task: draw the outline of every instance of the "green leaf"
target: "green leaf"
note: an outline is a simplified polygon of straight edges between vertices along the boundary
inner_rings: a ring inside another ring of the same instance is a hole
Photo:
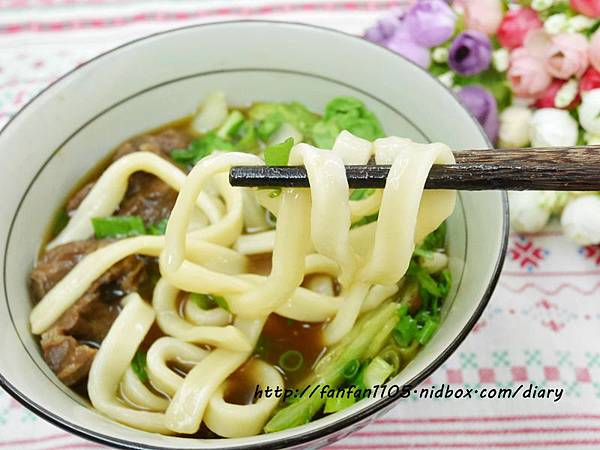
[[[154,224],[148,225],[147,230],[148,234],[153,235],[164,235],[166,231],[166,227],[168,222],[168,218],[166,218]]]
[[[319,116],[309,110],[304,106],[296,101],[291,103],[256,103],[247,111],[250,118],[259,122],[266,121],[278,121],[277,117],[281,118],[281,123],[286,122],[290,123],[295,128],[304,136],[310,136],[310,132],[315,123],[319,121]]]
[[[346,130],[359,137],[372,141],[379,137],[383,137],[383,131],[378,119],[374,114],[365,107],[363,102],[353,97],[336,97],[327,104],[322,121],[316,124],[313,128],[313,139],[318,146],[327,145],[323,148],[331,148],[335,139],[341,130]]]
[[[192,141],[186,149],[176,149],[171,152],[170,156],[174,161],[184,165],[192,165],[196,163],[201,159],[207,156],[215,150],[228,151],[233,150],[234,148],[232,143],[220,137],[213,131],[212,131]]]
[[[264,156],[265,162],[267,166],[284,166],[288,164],[289,156],[291,150],[294,144],[293,138],[287,138],[284,142],[267,147],[264,152]]]
[[[312,129],[312,139],[314,143],[318,148],[325,149],[330,149],[333,147],[335,140],[339,134],[341,130],[335,123],[331,122],[320,121],[315,124]]]
[[[146,229],[142,218],[138,216],[111,216],[107,217],[91,218],[96,238],[100,239],[105,238],[120,238],[136,236],[146,234]]]
[[[138,350],[135,354],[133,359],[131,362],[131,368],[142,382],[148,382],[148,375],[146,369],[147,365],[146,358],[146,353],[142,351]]]

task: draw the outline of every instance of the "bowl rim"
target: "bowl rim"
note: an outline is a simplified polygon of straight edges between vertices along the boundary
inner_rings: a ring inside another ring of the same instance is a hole
[[[237,20],[192,24],[160,31],[135,38],[101,53],[68,71],[46,86],[38,92],[12,116],[0,130],[0,136],[4,133],[15,119],[45,93],[84,67],[131,45],[160,36],[190,29],[245,24],[281,25],[312,29],[322,32],[327,32],[350,39],[359,40],[401,59],[417,68],[426,76],[432,79],[452,96],[459,106],[465,110],[479,129],[488,147],[493,147],[482,126],[471,112],[463,106],[451,89],[419,65],[383,46],[369,41],[359,36],[328,27],[292,21],[250,19],[246,20]],[[485,291],[472,315],[457,335],[431,363],[415,377],[406,383],[411,389],[424,381],[449,358],[469,334],[488,304],[497,284],[505,258],[509,235],[509,213],[507,192],[501,190],[502,216],[501,246],[492,274]],[[126,450],[143,449],[161,450],[161,447],[113,437],[67,421],[33,401],[8,382],[0,372],[0,386],[19,403],[38,416],[63,430],[88,440],[105,445]],[[292,436],[283,436],[278,440],[268,443],[245,444],[244,449],[287,448],[323,438],[364,421],[369,417],[398,400],[395,396],[385,396],[352,415],[315,430],[309,430],[303,434]],[[198,450],[190,447],[179,447],[179,450]]]

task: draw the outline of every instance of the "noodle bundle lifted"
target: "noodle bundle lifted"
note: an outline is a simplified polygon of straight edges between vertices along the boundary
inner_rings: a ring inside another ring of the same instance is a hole
[[[406,366],[437,329],[451,280],[445,248],[445,221],[455,207],[454,191],[423,191],[431,165],[454,163],[452,152],[444,143],[421,144],[399,137],[384,137],[378,119],[358,100],[342,96],[330,101],[322,117],[295,103],[257,103],[246,109],[230,110],[222,93],[213,93],[195,116],[126,142],[117,151],[111,163],[71,198],[59,218],[59,226],[31,274],[32,292],[39,299],[30,316],[31,331],[40,337],[45,359],[61,380],[89,398],[93,407],[118,422],[152,432],[200,437],[239,437],[286,429],[347,407],[360,400],[366,390],[385,383]],[[232,187],[227,180],[231,166],[267,165],[304,165],[312,188],[255,189]],[[344,166],[372,162],[392,165],[384,190],[349,190]],[[363,394],[336,398],[299,396],[285,399],[255,394],[270,389],[301,388],[309,383],[343,389],[352,386]]]

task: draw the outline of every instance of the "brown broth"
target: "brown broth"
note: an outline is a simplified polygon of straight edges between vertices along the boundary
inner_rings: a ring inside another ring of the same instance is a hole
[[[262,275],[269,275],[271,271],[272,265],[272,253],[265,253],[261,254],[252,255],[248,256],[248,272],[255,274]]]
[[[308,323],[285,318],[276,314],[271,314],[265,324],[255,352],[258,357],[278,368],[286,379],[286,385],[296,386],[310,374],[314,365],[326,350],[322,337],[323,323]],[[303,364],[297,371],[286,371],[280,365],[279,360],[282,354],[290,350],[299,351],[303,357]]]
[[[223,397],[226,402],[239,405],[248,405],[253,404],[257,385],[259,381],[256,376],[254,369],[254,359],[250,359],[229,376],[225,383],[224,393]]]

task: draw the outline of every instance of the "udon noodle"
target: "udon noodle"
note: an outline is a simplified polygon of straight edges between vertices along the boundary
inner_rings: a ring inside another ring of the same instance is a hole
[[[303,142],[293,145],[288,164],[306,166],[311,189],[283,188],[278,196],[271,191],[232,187],[228,182],[228,171],[233,165],[264,165],[261,156],[237,151],[215,152],[199,161],[188,174],[167,160],[148,151],[133,152],[113,162],[102,174],[76,210],[67,226],[49,243],[48,248],[93,237],[92,218],[114,214],[123,199],[131,174],[142,171],[152,174],[179,192],[163,236],[138,236],[115,240],[84,256],[34,307],[30,317],[32,332],[39,335],[47,331],[108,269],[131,254],[159,257],[160,278],[154,287],[151,305],[134,292],[122,298],[122,308],[96,354],[90,368],[87,389],[92,405],[110,418],[138,429],[167,434],[195,434],[202,424],[221,437],[235,437],[259,434],[279,405],[280,399],[263,397],[248,405],[229,403],[224,393],[227,379],[251,358],[269,314],[304,322],[325,322],[323,337],[326,346],[334,347],[348,335],[361,315],[378,308],[397,293],[410,264],[415,246],[441,225],[454,209],[454,191],[424,191],[424,184],[432,164],[454,163],[452,152],[444,143],[421,144],[397,137],[378,138],[373,143],[342,130],[330,151]],[[391,164],[385,189],[363,199],[351,200],[344,165],[366,164],[373,158],[379,164]],[[155,322],[165,336],[153,341],[147,352],[147,383],[141,381],[130,367],[137,351]],[[258,385],[285,388],[285,379],[273,365],[260,360],[253,363]],[[276,218],[275,229],[248,233],[249,209],[260,205]],[[226,299],[227,309],[217,306],[205,310],[188,301],[182,311],[179,300],[182,292],[205,294]],[[269,274],[250,273],[247,259],[258,253],[272,253]],[[379,212],[377,220],[360,227],[351,226],[358,218]],[[185,366],[185,371],[173,369],[174,360]],[[311,276],[311,284],[302,283]]]

